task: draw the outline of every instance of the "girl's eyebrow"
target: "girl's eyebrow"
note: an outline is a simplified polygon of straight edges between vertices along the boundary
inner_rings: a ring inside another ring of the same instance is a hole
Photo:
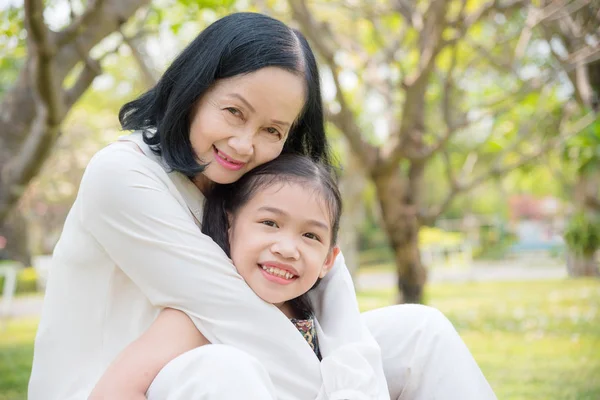
[[[289,214],[282,210],[275,207],[265,206],[263,206],[258,209],[258,211],[265,211],[269,212],[285,217],[289,217]],[[306,222],[309,224],[325,230],[329,230],[329,226],[326,224],[320,221],[312,219],[308,219]]]
[[[253,106],[241,95],[237,93],[231,93],[227,96],[236,98],[242,102],[252,113],[256,112]],[[292,124],[283,121],[272,119],[271,122],[272,122],[279,125],[288,127]]]

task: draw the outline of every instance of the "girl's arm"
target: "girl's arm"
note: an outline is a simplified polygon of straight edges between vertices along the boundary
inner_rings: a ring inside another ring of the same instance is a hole
[[[278,308],[261,300],[244,281],[222,249],[207,236],[201,233],[181,195],[164,169],[156,162],[126,145],[116,143],[102,150],[90,161],[83,178],[72,218],[77,218],[82,227],[88,231],[115,263],[141,291],[155,307],[179,309],[188,315],[198,330],[212,343],[233,345],[258,359],[268,371],[280,398],[316,398],[321,382],[318,360],[302,336]],[[275,341],[272,336],[275,331],[277,336]]]
[[[145,394],[152,382],[161,369],[170,361],[180,355],[199,346],[210,344],[206,339],[196,328],[188,316],[180,311],[172,309],[164,309],[146,332],[139,338],[127,346],[110,365],[94,388],[88,400],[146,400]]]

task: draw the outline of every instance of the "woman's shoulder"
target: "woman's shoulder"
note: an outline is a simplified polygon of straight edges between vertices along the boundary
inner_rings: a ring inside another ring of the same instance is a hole
[[[126,174],[127,171],[142,171],[155,174],[166,175],[165,169],[155,160],[145,155],[139,147],[134,142],[124,141],[116,141],[99,150],[91,159],[87,166],[86,170],[101,171],[108,173]]]

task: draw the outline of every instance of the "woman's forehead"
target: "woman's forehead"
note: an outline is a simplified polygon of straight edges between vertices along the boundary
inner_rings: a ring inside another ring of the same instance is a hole
[[[239,101],[246,106],[253,112],[264,114],[268,113],[279,114],[271,118],[281,119],[286,118],[288,123],[293,123],[297,116],[303,108],[305,100],[305,82],[304,77],[281,68],[275,67],[266,67],[250,73],[238,75],[216,81],[209,94],[230,98]]]

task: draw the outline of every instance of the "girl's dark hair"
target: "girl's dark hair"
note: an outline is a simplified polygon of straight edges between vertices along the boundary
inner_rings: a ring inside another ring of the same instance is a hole
[[[203,171],[207,165],[199,163],[190,141],[189,130],[194,107],[201,96],[218,80],[253,72],[265,67],[274,66],[304,76],[306,84],[306,100],[303,110],[291,130],[282,152],[306,155],[314,160],[329,164],[330,158],[325,134],[319,75],[315,57],[305,37],[298,30],[293,30],[278,20],[258,13],[235,13],[216,21],[199,34],[181,53],[164,73],[155,87],[122,107],[118,115],[123,130],[142,130],[144,140],[156,153],[161,155],[170,168],[191,177]]]
[[[318,191],[327,204],[331,223],[331,242],[332,248],[336,243],[342,209],[342,200],[333,172],[326,164],[316,162],[305,156],[290,154],[283,154],[274,160],[257,167],[244,175],[237,181],[231,184],[215,185],[208,194],[204,207],[202,225],[202,232],[211,237],[230,257],[230,247],[228,231],[230,227],[229,214],[234,219],[240,209],[260,191],[277,184],[297,183]],[[295,314],[302,318],[308,318],[313,312],[308,298],[305,294],[289,301]]]

